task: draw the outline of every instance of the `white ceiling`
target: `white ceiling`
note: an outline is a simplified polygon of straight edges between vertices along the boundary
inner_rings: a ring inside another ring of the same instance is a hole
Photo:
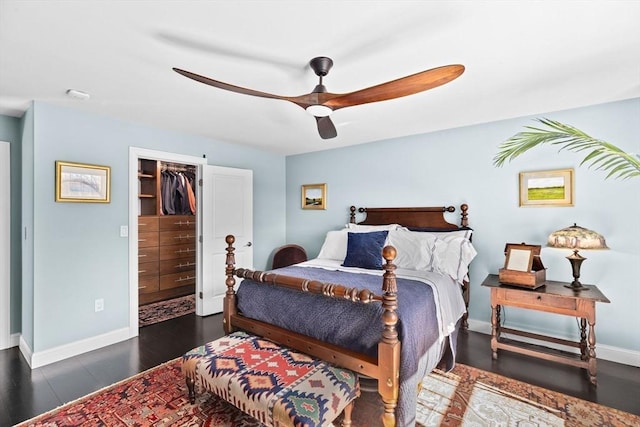
[[[640,97],[640,0],[610,1],[260,1],[120,1],[0,0],[0,114],[20,117],[33,99],[163,128],[187,132],[223,141],[248,145],[285,154],[302,153],[564,109]],[[232,93],[192,81],[172,71],[174,66],[240,86],[281,95],[300,95],[310,92],[318,82],[307,61],[316,56],[330,56],[335,65],[323,82],[331,93],[350,92],[438,66],[461,63],[467,70],[459,79],[435,89],[399,99],[341,109],[331,115],[339,136],[328,141],[319,138],[314,118],[293,103]],[[81,102],[64,95],[68,88],[88,92],[91,99]]]

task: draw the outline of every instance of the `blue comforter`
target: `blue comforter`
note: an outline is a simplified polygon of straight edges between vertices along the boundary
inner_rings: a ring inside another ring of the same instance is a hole
[[[380,303],[366,304],[355,304],[347,300],[333,299],[266,284],[262,284],[246,279],[239,286],[237,293],[239,311],[245,316],[266,322],[375,357],[382,330],[381,315],[383,311]],[[435,303],[431,286],[419,281],[398,278],[398,331],[401,345],[400,386],[398,407],[396,411],[397,426],[414,426],[418,383],[426,373],[426,366],[422,357],[438,338],[438,329]],[[366,288],[381,296],[382,276],[329,270],[317,268],[290,266],[276,270],[279,274],[341,284],[348,287]]]

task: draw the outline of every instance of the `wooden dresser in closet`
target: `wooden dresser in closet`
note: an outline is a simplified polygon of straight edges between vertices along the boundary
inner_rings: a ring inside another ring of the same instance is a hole
[[[138,218],[138,261],[139,283],[139,305],[141,305],[195,293],[196,269],[196,215],[152,215],[160,210],[159,202],[155,199],[160,192],[159,178],[162,163],[143,159],[140,168],[142,172],[141,183],[141,214]]]
[[[140,305],[154,301],[154,297],[159,290],[159,217],[145,216],[138,217],[138,275],[139,303]]]
[[[196,233],[195,220],[193,216],[185,216],[173,215],[171,216],[160,216],[159,221],[159,248],[160,280],[159,287],[161,291],[188,286],[192,289],[190,293],[195,293],[194,287],[196,276]]]

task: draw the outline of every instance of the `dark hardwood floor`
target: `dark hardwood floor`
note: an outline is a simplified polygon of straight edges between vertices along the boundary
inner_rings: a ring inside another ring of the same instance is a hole
[[[32,370],[28,366],[17,348],[0,351],[0,426],[10,426],[138,373],[180,356],[192,348],[217,338],[223,335],[221,315],[200,318],[194,315],[188,315],[180,318],[141,328],[139,336],[121,343]],[[598,360],[598,387],[590,386],[584,370],[506,352],[501,352],[498,361],[492,361],[488,335],[472,332],[461,332],[458,341],[458,362],[463,363],[567,394],[640,415],[640,368],[628,366],[602,360]]]

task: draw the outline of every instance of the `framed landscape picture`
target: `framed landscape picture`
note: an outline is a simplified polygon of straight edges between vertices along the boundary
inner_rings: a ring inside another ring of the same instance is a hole
[[[55,202],[110,203],[110,167],[103,166],[60,161],[56,161],[55,165],[56,173]]]
[[[327,187],[326,184],[309,184],[307,185],[302,185],[302,209],[311,209],[322,210],[326,209],[326,191]]]
[[[523,207],[530,206],[574,206],[574,169],[563,169],[561,170],[554,170],[531,172],[521,172],[519,175],[519,185],[520,189],[519,206]]]

